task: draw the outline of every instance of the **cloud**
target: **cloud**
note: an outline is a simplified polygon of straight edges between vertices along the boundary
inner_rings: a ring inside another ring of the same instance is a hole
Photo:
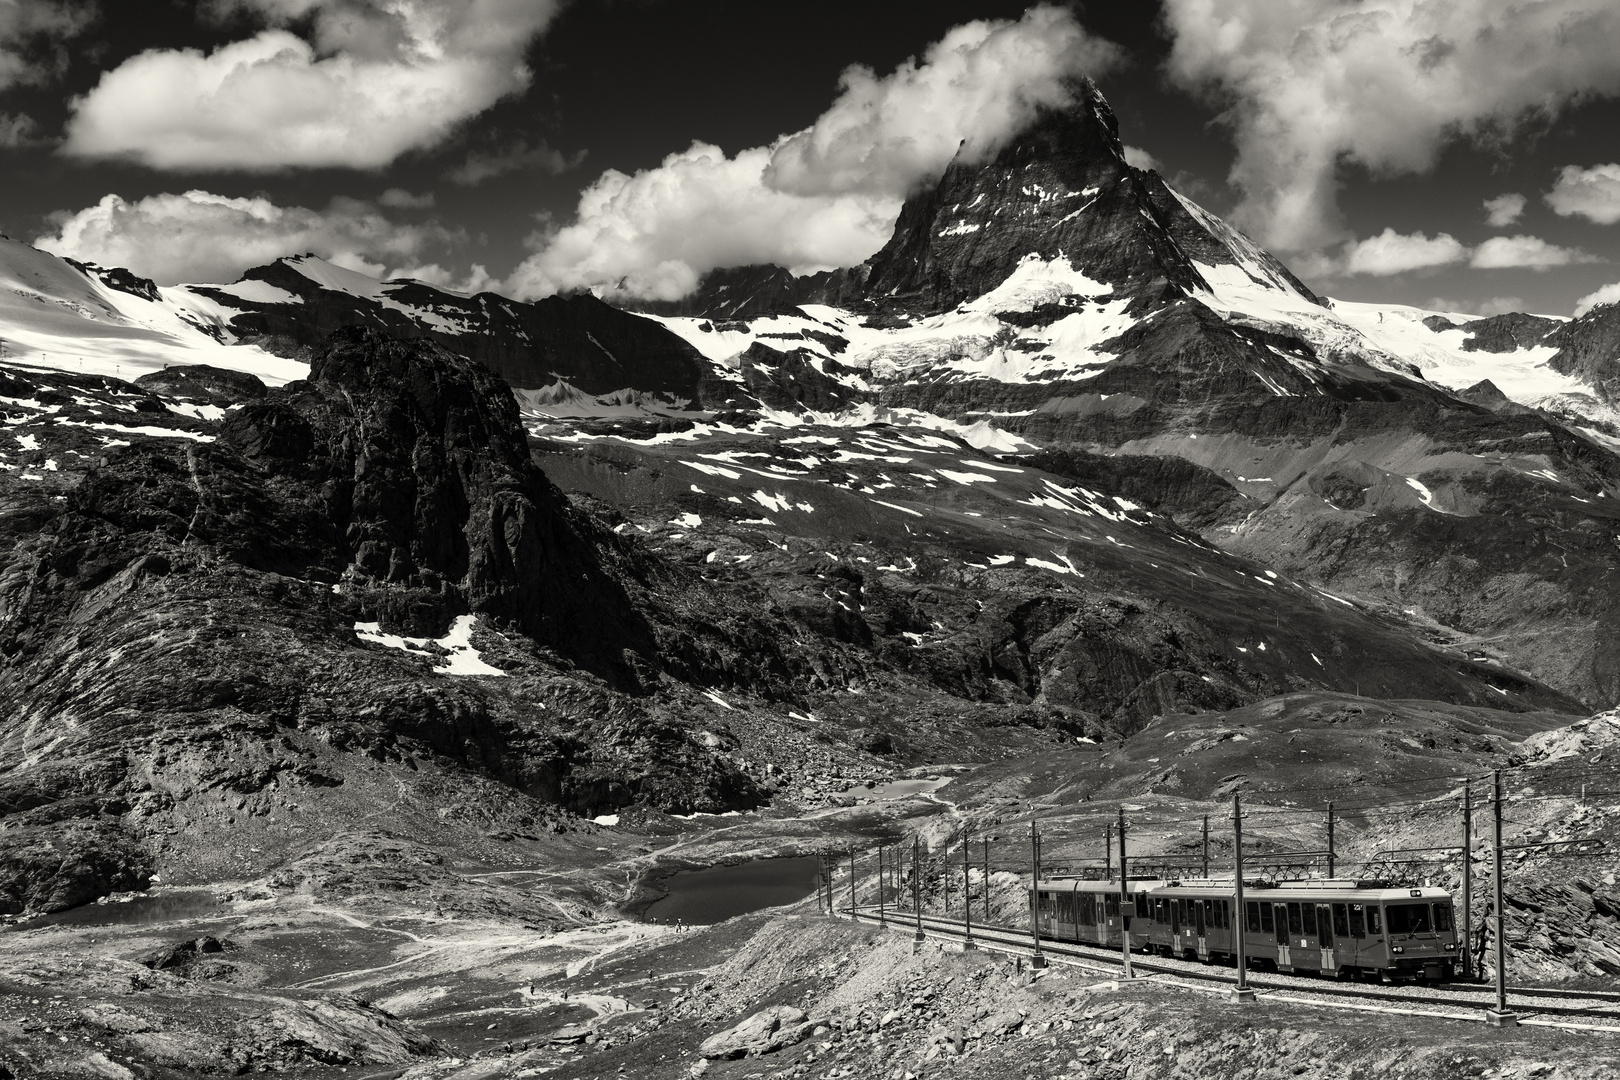
[[[1122,61],[1122,52],[1113,44],[1087,35],[1069,11],[1045,6],[1030,9],[1017,23],[976,21],[953,29],[926,51],[923,64],[908,60],[882,79],[866,66],[853,65],[840,76],[841,95],[810,127],[776,143],[765,179],[777,191],[803,195],[862,193],[884,195],[903,194],[921,181],[936,177],[959,151],[965,161],[986,161],[1033,120],[1040,108],[1066,105],[1072,99],[1067,80],[1079,75],[1099,76]]]
[[[0,113],[0,148],[10,149],[34,144],[40,141],[36,136],[37,125],[31,116],[21,113],[16,114]]]
[[[1164,23],[1174,40],[1167,70],[1179,86],[1205,93],[1226,107],[1221,119],[1234,130],[1237,155],[1228,180],[1243,194],[1233,220],[1270,247],[1284,252],[1319,249],[1344,237],[1336,201],[1339,166],[1350,161],[1382,176],[1427,171],[1448,140],[1498,135],[1529,115],[1550,116],[1572,101],[1620,91],[1620,6],[1581,0],[1446,0],[1165,0]]]
[[[467,295],[495,289],[500,283],[489,274],[485,266],[481,264],[473,264],[469,272],[460,276],[436,263],[424,265],[399,267],[387,273],[387,277],[396,278],[401,277],[412,278],[446,291]]]
[[[419,195],[413,194],[402,188],[395,187],[385,190],[378,198],[379,205],[397,209],[426,209],[435,206],[435,198],[432,192],[425,192]]]
[[[1526,268],[1541,271],[1553,267],[1601,261],[1597,257],[1577,249],[1560,247],[1535,236],[1520,235],[1509,237],[1492,237],[1475,249],[1469,265],[1478,269]]]
[[[633,176],[610,169],[582,192],[574,223],[535,236],[535,251],[506,282],[509,290],[525,297],[586,286],[636,297],[675,298],[692,289],[701,274],[712,268],[766,262],[806,270],[852,265],[871,255],[887,240],[905,194],[937,178],[958,150],[971,160],[992,155],[1032,120],[1041,106],[1068,102],[1074,79],[1118,62],[1118,48],[1088,35],[1066,9],[1032,7],[1019,21],[977,21],[955,28],[926,50],[921,63],[910,59],[884,78],[861,66],[844,71],[837,100],[809,128],[729,157],[717,147],[700,142]]]
[[[1494,227],[1504,227],[1515,223],[1523,213],[1527,200],[1523,195],[1516,193],[1507,193],[1485,201],[1482,205],[1487,212],[1487,222]]]
[[[1585,295],[1578,300],[1573,311],[1574,316],[1578,318],[1586,314],[1594,308],[1601,305],[1620,303],[1620,281],[1600,288],[1592,293]]]
[[[1124,152],[1127,163],[1135,168],[1145,171],[1162,171],[1162,162],[1147,150],[1127,144],[1124,148]]]
[[[1458,300],[1432,296],[1423,306],[1428,310],[1446,312],[1466,313],[1484,316],[1490,316],[1513,312],[1523,312],[1527,310],[1526,302],[1521,296],[1497,296],[1482,300]]]
[[[520,171],[535,171],[558,175],[577,167],[588,155],[584,149],[569,156],[551,147],[543,140],[532,146],[520,139],[508,146],[490,153],[473,150],[462,164],[445,173],[445,178],[459,185],[474,186],[497,176]]]
[[[381,270],[384,263],[418,265],[424,249],[453,242],[457,237],[436,224],[410,225],[393,222],[370,203],[338,197],[325,210],[278,206],[263,198],[231,198],[195,189],[181,194],[159,194],[131,202],[111,193],[89,208],[54,215],[55,232],[34,239],[35,246],[56,254],[110,266],[121,266],[162,283],[232,281],[244,270],[287,255],[309,252],[357,269],[366,266]]]
[[[1354,275],[1386,276],[1422,269],[1432,268],[1462,262],[1467,256],[1467,249],[1451,235],[1441,232],[1431,239],[1421,232],[1408,235],[1399,234],[1387,227],[1381,234],[1358,242],[1347,244],[1342,255],[1342,272]]]
[[[409,150],[438,144],[461,122],[528,86],[531,74],[521,59],[526,44],[554,15],[559,0],[221,0],[213,6],[221,12],[245,11],[270,24],[259,33],[206,54],[196,49],[152,49],[128,58],[72,104],[64,152],[78,157],[124,159],[162,170],[272,171],[298,167],[381,168]]]
[[[1320,252],[1309,252],[1293,260],[1303,273],[1314,276],[1364,275],[1387,276],[1467,262],[1474,269],[1526,268],[1539,271],[1559,266],[1603,261],[1581,249],[1559,247],[1535,236],[1525,235],[1492,237],[1472,250],[1447,233],[1439,233],[1431,238],[1420,231],[1406,236],[1388,227],[1376,236],[1346,243],[1337,258]]]
[[[64,0],[0,0],[0,91],[19,85],[45,82],[60,72],[68,60],[63,44],[78,35],[96,20],[98,13],[94,3],[71,3]]]
[[[1545,201],[1561,216],[1580,215],[1598,224],[1613,224],[1620,220],[1620,164],[1610,163],[1583,169],[1573,165],[1564,167],[1552,190],[1545,195]]]

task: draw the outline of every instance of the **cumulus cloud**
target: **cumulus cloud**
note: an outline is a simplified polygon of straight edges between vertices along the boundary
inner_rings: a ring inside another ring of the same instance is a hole
[[[1545,195],[1545,200],[1552,209],[1561,216],[1580,215],[1598,224],[1612,224],[1620,220],[1620,164],[1610,163],[1583,169],[1573,165],[1564,167],[1552,190]]]
[[[1603,305],[1620,303],[1620,282],[1604,286],[1595,291],[1580,298],[1574,307],[1573,314],[1577,318],[1586,314],[1596,307]]]
[[[419,195],[397,187],[386,189],[378,198],[379,205],[397,209],[426,209],[435,206],[435,198],[432,192],[425,192]]]
[[[1124,146],[1124,152],[1127,163],[1136,168],[1144,171],[1153,170],[1162,171],[1162,163],[1150,152],[1142,148],[1130,145]]]
[[[394,222],[367,201],[337,198],[324,210],[278,206],[263,198],[231,198],[193,189],[180,194],[159,194],[130,202],[111,193],[89,208],[54,215],[55,232],[35,238],[34,245],[56,254],[128,269],[162,283],[233,281],[244,270],[287,255],[309,252],[364,272],[382,272],[387,264],[417,266],[425,249],[454,241],[455,236],[436,224],[411,225]]]
[[[1343,237],[1336,200],[1339,166],[1347,160],[1384,175],[1427,171],[1448,139],[1496,135],[1531,113],[1550,115],[1574,100],[1620,91],[1620,6],[1581,0],[1445,0],[1166,0],[1163,19],[1174,40],[1167,68],[1178,85],[1207,93],[1226,107],[1221,119],[1233,128],[1238,154],[1228,179],[1243,194],[1234,221],[1276,250],[1299,251],[1323,248]]]
[[[1458,263],[1467,258],[1467,248],[1450,234],[1440,233],[1431,238],[1420,232],[1404,236],[1387,227],[1380,235],[1346,245],[1343,254],[1343,272],[1354,275],[1386,276]]]
[[[522,139],[493,152],[471,151],[464,162],[445,173],[446,179],[463,186],[475,186],[489,179],[510,173],[534,171],[557,175],[577,167],[586,157],[585,149],[569,155],[550,147],[544,140],[532,146]]]
[[[1519,235],[1508,237],[1494,237],[1487,240],[1475,249],[1469,265],[1478,269],[1526,268],[1540,271],[1559,266],[1600,261],[1597,257],[1578,249],[1561,247],[1534,236]]]
[[[298,167],[381,168],[408,150],[436,145],[458,124],[528,86],[531,74],[521,59],[526,44],[554,15],[559,0],[220,0],[218,11],[247,11],[268,24],[261,32],[206,54],[196,49],[150,49],[126,60],[73,102],[64,152],[81,157],[128,159],[157,169],[267,171]]]
[[[845,71],[835,103],[808,128],[729,157],[716,146],[698,143],[633,176],[610,169],[583,191],[574,223],[535,237],[536,250],[507,281],[508,288],[525,297],[588,286],[640,297],[675,298],[690,290],[704,271],[719,267],[771,261],[800,271],[857,264],[885,243],[906,193],[936,178],[959,150],[971,160],[991,156],[1031,121],[1041,107],[1069,101],[1071,79],[1104,70],[1120,59],[1117,47],[1088,35],[1066,9],[1032,7],[1019,21],[977,21],[955,28],[915,59],[882,78],[862,66]]]
[[[0,91],[22,84],[45,82],[61,70],[67,59],[63,44],[87,28],[98,17],[94,3],[71,3],[66,0],[0,0]]]
[[[1506,193],[1495,198],[1484,200],[1483,206],[1487,213],[1487,222],[1494,227],[1504,227],[1515,223],[1523,213],[1527,200],[1523,195],[1516,193]]]

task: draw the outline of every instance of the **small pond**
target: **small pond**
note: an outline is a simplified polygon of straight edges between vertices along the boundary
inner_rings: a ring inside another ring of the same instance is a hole
[[[898,780],[874,786],[862,786],[850,788],[845,795],[857,798],[866,798],[883,801],[930,794],[940,789],[950,782],[950,777],[935,780],[921,779],[912,779]]]
[[[668,894],[646,908],[646,921],[673,922],[678,919],[688,924],[711,924],[762,909],[796,902],[812,895],[817,888],[822,861],[814,856],[754,860],[743,864],[677,872],[658,883]]]
[[[210,889],[178,889],[137,895],[127,900],[94,903],[42,916],[3,929],[24,930],[54,925],[63,926],[134,925],[165,922],[198,917],[222,911],[222,905]]]

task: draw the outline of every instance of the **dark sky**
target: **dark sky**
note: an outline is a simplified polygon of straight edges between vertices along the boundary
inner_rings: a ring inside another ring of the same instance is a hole
[[[526,49],[511,48],[534,72],[527,88],[469,116],[378,167],[319,166],[243,171],[218,165],[170,166],[121,160],[115,151],[69,154],[61,145],[78,98],[141,52],[195,49],[200,57],[276,26],[313,42],[321,32],[314,17],[276,23],[267,14],[307,0],[236,0],[239,9],[225,17],[195,0],[103,0],[95,21],[11,35],[10,49],[35,64],[31,77],[0,92],[0,114],[30,117],[29,138],[0,152],[0,231],[28,240],[58,232],[61,220],[115,194],[127,203],[195,190],[229,198],[262,197],[275,208],[305,208],[315,231],[334,218],[370,214],[368,259],[395,270],[433,262],[458,279],[476,262],[498,281],[520,264],[537,229],[572,222],[581,191],[609,168],[633,174],[702,139],[732,155],[809,126],[835,101],[840,71],[862,63],[884,76],[959,25],[975,19],[1018,20],[1027,4],[990,0],[917,3],[774,0],[575,0],[533,32]],[[1586,169],[1620,160],[1619,68],[1597,65],[1584,86],[1564,87],[1528,118],[1510,101],[1496,123],[1467,120],[1435,138],[1435,165],[1417,172],[1344,160],[1334,173],[1337,235],[1323,252],[1285,252],[1307,280],[1335,296],[1471,310],[1505,307],[1567,314],[1578,299],[1620,278],[1620,224],[1602,223],[1603,210],[1559,216],[1543,199],[1567,165]],[[1152,154],[1171,183],[1218,213],[1230,213],[1244,198],[1226,179],[1239,151],[1220,111],[1238,99],[1212,100],[1174,84],[1164,68],[1172,37],[1156,4],[1098,4],[1074,8],[1085,31],[1121,46],[1126,62],[1098,81],[1119,116],[1123,140]],[[1461,255],[1398,273],[1370,258],[1352,274],[1347,246],[1385,231],[1452,236]],[[130,237],[124,249],[64,234],[61,242],[86,257],[164,246],[170,265],[204,273],[219,260],[186,262],[187,221]],[[1548,268],[1468,266],[1469,253],[1492,236],[1536,237],[1555,251]],[[455,183],[449,174],[470,161],[524,152],[523,165],[473,184]],[[1489,226],[1482,202],[1506,192],[1525,196],[1523,212],[1507,226]],[[377,203],[392,188],[432,199],[432,206]],[[413,0],[427,8],[463,7],[476,0]],[[316,0],[329,8],[364,7],[371,0]],[[375,233],[392,225],[412,231],[410,241]],[[1238,13],[1257,7],[1253,0],[1229,0]]]

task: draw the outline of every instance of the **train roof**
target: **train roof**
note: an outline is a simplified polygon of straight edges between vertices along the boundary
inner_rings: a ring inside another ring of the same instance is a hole
[[[1116,894],[1121,890],[1121,884],[1117,879],[1112,881],[1074,878],[1048,878],[1039,880],[1036,888],[1046,891],[1071,892],[1096,892]],[[1150,889],[1168,884],[1164,879],[1154,878],[1133,878],[1127,879],[1126,886],[1133,893],[1146,888]]]
[[[1433,887],[1398,887],[1382,881],[1362,881],[1346,879],[1320,879],[1277,883],[1273,885],[1245,882],[1244,900],[1264,900],[1276,902],[1308,900],[1343,901],[1347,900],[1388,902],[1406,899],[1452,899],[1449,890]],[[1234,893],[1232,879],[1170,880],[1150,890],[1154,895],[1227,897]]]

